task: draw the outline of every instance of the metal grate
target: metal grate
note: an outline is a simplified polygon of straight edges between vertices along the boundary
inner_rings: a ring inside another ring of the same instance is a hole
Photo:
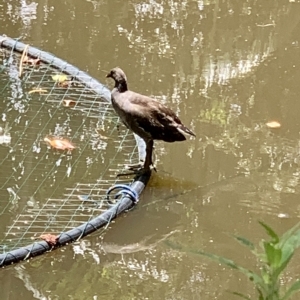
[[[133,135],[120,125],[108,101],[110,93],[106,88],[82,72],[74,73],[77,69],[55,58],[48,54],[47,59],[43,59],[44,52],[34,56],[42,59],[38,65],[23,65],[22,76],[19,76],[21,53],[0,48],[0,92],[1,96],[0,145],[0,246],[3,254],[29,244],[43,233],[59,234],[79,226],[100,215],[110,208],[105,196],[108,188],[117,183],[130,184],[132,179],[115,177],[126,164],[138,163],[139,157],[136,140]],[[65,138],[72,142],[76,148],[70,152],[53,149],[44,142],[45,136]],[[61,78],[66,79],[60,83]]]

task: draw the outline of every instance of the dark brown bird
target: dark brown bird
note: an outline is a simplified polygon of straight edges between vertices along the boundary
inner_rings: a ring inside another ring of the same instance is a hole
[[[143,139],[146,144],[146,159],[143,167],[143,171],[149,171],[152,164],[152,156],[154,140],[162,140],[166,142],[184,141],[186,138],[184,134],[195,136],[193,132],[183,125],[180,120],[173,111],[154,99],[128,90],[126,74],[120,68],[116,67],[109,72],[106,76],[114,79],[115,85],[111,93],[112,105],[122,121],[127,127]]]

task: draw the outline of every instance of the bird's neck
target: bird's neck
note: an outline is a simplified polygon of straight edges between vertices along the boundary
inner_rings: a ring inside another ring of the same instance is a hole
[[[120,81],[115,83],[115,89],[116,87],[119,92],[124,92],[128,90],[126,81]]]

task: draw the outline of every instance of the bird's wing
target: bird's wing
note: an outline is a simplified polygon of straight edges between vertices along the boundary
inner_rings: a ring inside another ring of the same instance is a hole
[[[180,125],[182,124],[180,120],[173,111],[165,106],[155,99],[139,94],[132,92],[132,96],[130,99],[130,104],[129,108],[134,114],[138,119],[140,119],[143,124],[148,125],[147,122],[151,126],[160,127]]]
[[[176,140],[182,140],[186,139],[182,136],[182,132],[194,135],[189,129],[184,126],[180,120],[172,110],[168,108],[158,101],[154,99],[128,90],[127,92],[119,94],[119,103],[122,107],[122,109],[126,116],[126,122],[132,124],[131,128],[135,128],[138,127],[148,134],[149,132],[154,139],[172,140],[172,136]]]
[[[156,100],[143,95],[139,95],[139,97],[131,97],[129,108],[132,116],[132,122],[150,137],[154,139],[163,140],[169,142],[186,140],[182,132],[185,128],[184,126],[174,112]],[[181,133],[179,129],[183,129]]]
[[[183,124],[176,114],[173,111],[154,99],[144,96],[144,101],[137,104],[135,108],[142,117],[140,118],[139,123],[141,127],[146,128],[150,127],[154,130],[161,130],[161,134],[156,131],[156,135],[162,136],[156,138],[158,139],[169,140],[168,135],[172,135],[174,139],[179,140],[183,140],[182,134],[186,134],[190,135],[195,136],[195,135],[190,129],[183,125]],[[169,138],[172,140],[172,137]]]

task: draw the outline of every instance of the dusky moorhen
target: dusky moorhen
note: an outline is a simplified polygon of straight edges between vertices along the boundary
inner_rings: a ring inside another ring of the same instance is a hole
[[[111,99],[113,107],[123,123],[131,130],[143,139],[146,144],[146,157],[142,171],[148,172],[152,163],[152,156],[154,140],[162,140],[166,142],[184,141],[186,138],[184,134],[195,136],[193,132],[185,126],[182,123],[178,117],[173,111],[154,99],[144,95],[128,90],[127,82],[127,78],[123,70],[118,67],[111,70],[105,77],[114,79],[115,85],[111,93]]]

